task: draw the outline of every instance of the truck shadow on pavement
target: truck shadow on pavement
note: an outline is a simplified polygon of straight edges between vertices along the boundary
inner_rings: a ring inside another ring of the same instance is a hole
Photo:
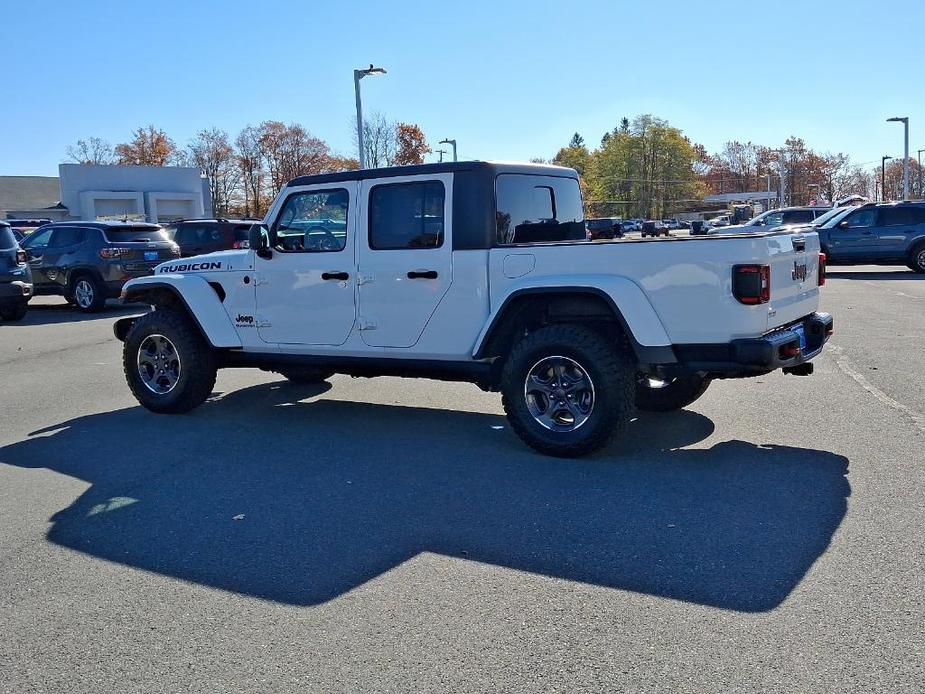
[[[898,270],[869,271],[854,272],[836,269],[839,266],[828,266],[826,273],[826,278],[837,279],[891,281],[917,281],[925,280],[925,274],[919,273],[906,269]]]
[[[628,440],[593,458],[573,461],[542,457],[523,446],[500,416],[325,399],[322,388],[276,382],[229,393],[186,416],[156,416],[138,407],[82,417],[30,434],[29,439],[0,448],[0,463],[29,468],[49,468],[92,484],[70,507],[53,515],[49,541],[97,557],[211,587],[288,604],[313,605],[335,598],[425,551],[566,579],[745,612],[770,611],[785,599],[824,550],[844,516],[849,493],[847,458],[817,450],[726,441],[707,449],[676,449],[705,439],[714,430],[711,420],[691,411],[634,419],[627,433]]]

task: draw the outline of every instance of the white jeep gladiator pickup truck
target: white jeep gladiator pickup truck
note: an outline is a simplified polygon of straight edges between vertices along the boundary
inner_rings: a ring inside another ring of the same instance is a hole
[[[262,224],[250,229],[250,247],[162,263],[152,276],[132,280],[123,288],[123,301],[151,304],[153,311],[117,321],[113,331],[124,343],[124,370],[129,387],[142,406],[159,413],[183,413],[201,404],[211,394],[218,367],[258,367],[297,381],[319,381],[337,373],[368,377],[388,375],[467,381],[500,393],[512,428],[527,444],[548,455],[579,456],[601,447],[638,410],[680,409],[700,397],[713,379],[762,375],[778,368],[805,376],[832,331],[832,317],[816,311],[825,271],[816,233],[758,233],[728,237],[684,237],[587,243],[579,183],[575,170],[551,166],[463,161],[295,178],[281,191]]]

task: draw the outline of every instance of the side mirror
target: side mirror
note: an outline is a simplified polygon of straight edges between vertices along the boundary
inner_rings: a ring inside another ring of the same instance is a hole
[[[845,229],[849,227],[848,221],[846,220],[839,222],[837,225],[838,228]]]
[[[272,253],[270,249],[270,233],[268,227],[264,224],[253,224],[248,231],[248,239],[249,247],[255,251],[257,255],[263,258],[268,258],[272,257]]]

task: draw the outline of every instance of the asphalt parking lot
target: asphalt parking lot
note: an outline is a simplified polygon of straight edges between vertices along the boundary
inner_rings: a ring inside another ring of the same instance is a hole
[[[809,379],[781,375],[717,383],[688,411],[634,420],[625,437],[594,458],[572,461],[544,458],[527,449],[506,426],[498,397],[466,384],[336,377],[325,387],[292,385],[272,374],[251,370],[221,371],[213,399],[188,416],[155,416],[137,406],[122,378],[120,348],[110,328],[121,307],[88,319],[63,307],[59,299],[37,299],[24,322],[0,327],[0,692],[432,691],[631,692],[922,692],[925,687],[925,279],[902,268],[832,268],[821,308],[835,314],[836,334]]]

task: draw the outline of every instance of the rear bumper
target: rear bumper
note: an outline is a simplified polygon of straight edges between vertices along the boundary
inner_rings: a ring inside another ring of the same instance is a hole
[[[0,305],[10,305],[24,303],[29,301],[33,295],[33,284],[22,281],[13,281],[9,282],[0,283]]]
[[[819,354],[833,332],[833,319],[830,314],[817,312],[789,325],[758,338],[740,339],[724,344],[690,345],[674,345],[680,364],[687,371],[705,372],[717,377],[729,377],[753,375],[780,369],[791,369],[809,361]],[[802,325],[805,337],[805,346],[801,349],[798,329]]]

